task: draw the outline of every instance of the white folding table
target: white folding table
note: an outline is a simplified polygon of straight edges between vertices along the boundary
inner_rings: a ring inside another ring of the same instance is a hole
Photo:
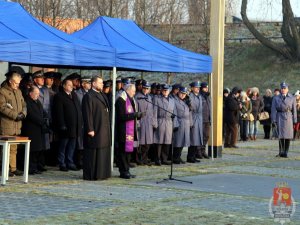
[[[0,146],[2,146],[2,170],[1,181],[1,185],[5,185],[9,177],[9,169],[10,145],[13,144],[24,144],[25,146],[24,168],[24,173],[23,177],[24,183],[27,183],[28,181],[29,161],[30,143],[32,141],[28,140],[0,140]]]

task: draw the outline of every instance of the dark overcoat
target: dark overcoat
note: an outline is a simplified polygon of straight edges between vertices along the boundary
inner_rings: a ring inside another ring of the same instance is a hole
[[[55,128],[61,138],[76,138],[81,135],[82,135],[82,128],[83,124],[82,119],[82,113],[81,109],[80,104],[75,93],[73,92],[72,91],[71,96],[66,93],[65,91],[61,91],[54,96],[53,107],[53,120]],[[64,126],[67,127],[67,131],[62,131],[60,128]]]
[[[27,107],[27,115],[25,119],[23,121],[21,132],[22,136],[26,136],[27,138],[28,136],[31,141],[30,146],[30,151],[39,151],[43,150],[43,138],[42,129],[44,122],[44,112],[43,107],[40,101],[39,100],[35,101],[29,97],[28,96],[25,100]]]
[[[293,124],[297,122],[297,118],[296,101],[295,97],[288,93],[285,100],[281,94],[277,96],[273,97],[271,114],[271,118],[272,122],[276,122],[277,124],[278,138],[281,139],[292,139],[293,137]]]
[[[255,120],[259,120],[258,119],[259,112],[260,113],[262,112],[264,108],[264,104],[263,99],[259,96],[260,97],[256,97],[258,98],[254,100],[255,99],[251,99],[252,105],[252,113],[254,117]]]
[[[82,102],[82,109],[84,125],[84,136],[83,134],[84,146],[86,148],[92,149],[103,148],[111,148],[111,131],[109,111],[110,111],[109,104],[107,98],[103,93],[90,89],[88,93],[84,95]],[[94,131],[95,133],[94,137],[89,136],[87,132]]]
[[[139,130],[138,128],[139,134],[139,143],[140,145],[153,144],[153,137],[154,117],[153,119],[154,114],[152,101],[152,97],[149,95],[144,95],[144,94],[140,92],[136,94],[135,98],[138,105],[138,111],[141,112],[145,112],[146,114],[144,117],[139,120]],[[147,102],[145,99],[138,99],[141,98],[147,98]]]
[[[226,99],[224,103],[224,123],[229,124],[237,124],[239,121],[239,112],[240,114],[239,102],[237,98],[235,98],[233,94],[230,94]]]
[[[116,122],[115,126],[116,134],[116,139],[117,143],[123,143],[119,145],[122,146],[126,141],[126,122],[132,120],[134,120],[134,141],[138,141],[137,130],[137,117],[134,113],[137,112],[136,105],[137,104],[134,99],[130,99],[132,106],[133,104],[134,112],[130,113],[126,114],[126,99],[129,98],[126,92],[127,91],[123,91],[120,95],[115,104],[116,116]],[[120,149],[121,151],[125,151],[125,149]]]

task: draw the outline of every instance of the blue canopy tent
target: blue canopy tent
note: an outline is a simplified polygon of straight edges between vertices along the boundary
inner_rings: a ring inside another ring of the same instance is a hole
[[[115,49],[111,47],[98,44],[97,45],[71,36],[48,25],[38,20],[31,15],[18,3],[0,1],[0,60],[3,61],[25,64],[61,66],[98,67],[115,67]]]
[[[179,48],[157,38],[146,32],[137,26],[134,21],[105,17],[98,17],[93,23],[79,31],[73,33],[73,36],[96,44],[100,44],[112,47],[116,49],[116,67],[147,71],[174,72],[201,73],[211,73],[212,69],[212,60],[210,56],[198,54]]]

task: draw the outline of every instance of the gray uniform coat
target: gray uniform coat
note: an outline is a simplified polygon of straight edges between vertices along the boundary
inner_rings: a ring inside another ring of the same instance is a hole
[[[52,107],[50,99],[50,95],[49,90],[47,87],[43,86],[44,87],[39,88],[40,92],[38,100],[40,101],[43,107],[44,112],[45,112],[49,119],[49,124],[52,123],[52,110],[51,112]],[[47,150],[50,149],[50,141],[51,141],[50,137],[50,133],[46,133],[44,134],[43,135],[43,150]]]
[[[156,106],[154,106],[154,127],[157,128],[154,133],[154,143],[159,144],[171,144],[172,142],[173,126],[172,121],[171,114],[161,109]],[[174,98],[169,98],[171,97],[166,98],[161,95],[154,98],[154,104],[159,106],[160,107],[177,115]],[[176,116],[174,119],[174,127],[178,127],[178,123],[177,118]]]
[[[297,122],[297,118],[296,101],[295,97],[288,93],[284,101],[284,97],[281,94],[273,98],[272,102],[271,117],[271,121],[277,123],[278,131],[278,138],[281,139],[292,139],[293,137],[293,124]]]
[[[177,114],[178,124],[179,124],[178,131],[174,132],[174,141],[173,143],[174,147],[189,147],[190,145],[190,128],[192,120],[191,114],[188,105],[182,100],[177,97],[174,97]]]
[[[202,98],[200,94],[197,97],[194,93],[190,93],[189,97],[190,97],[191,104],[192,108],[192,121],[191,128],[192,126],[191,132],[190,145],[193,146],[201,146],[203,143],[203,128],[202,109]]]
[[[153,133],[154,121],[153,114],[154,116],[153,106],[150,102],[152,102],[152,97],[149,95],[145,95],[140,92],[136,94],[135,98],[138,105],[138,111],[141,112],[146,112],[146,115],[139,120],[138,132],[139,142],[140,145],[146,145],[153,144]],[[140,97],[147,97],[149,102],[148,103],[145,99],[137,99]]]

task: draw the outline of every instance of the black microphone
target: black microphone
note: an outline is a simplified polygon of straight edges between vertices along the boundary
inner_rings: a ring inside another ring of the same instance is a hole
[[[149,98],[147,97],[137,97],[137,100],[145,99],[145,100]]]

